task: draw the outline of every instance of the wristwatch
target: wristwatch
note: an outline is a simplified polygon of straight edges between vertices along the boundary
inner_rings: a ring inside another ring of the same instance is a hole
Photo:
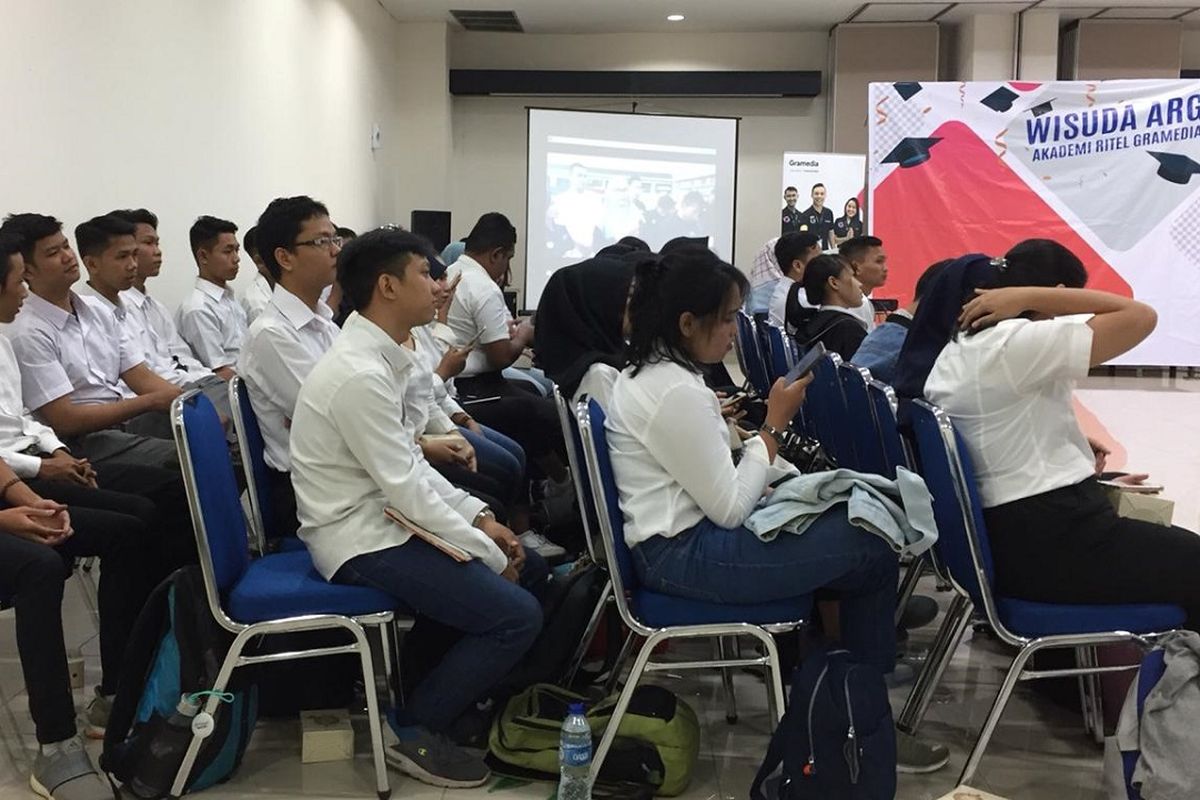
[[[760,432],[765,433],[772,437],[776,442],[778,446],[782,447],[785,443],[786,432],[768,424],[763,424],[760,428]]]
[[[477,525],[482,521],[486,519],[496,520],[495,513],[489,508],[485,507],[477,514],[472,523],[472,525]]]

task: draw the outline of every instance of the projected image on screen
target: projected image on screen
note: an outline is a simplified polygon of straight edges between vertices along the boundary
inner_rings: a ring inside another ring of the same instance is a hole
[[[737,128],[735,120],[530,109],[526,305],[534,307],[549,276],[556,269],[588,258],[626,236],[639,237],[655,250],[672,238],[683,236],[705,238],[710,247],[727,259],[732,252],[735,161]]]

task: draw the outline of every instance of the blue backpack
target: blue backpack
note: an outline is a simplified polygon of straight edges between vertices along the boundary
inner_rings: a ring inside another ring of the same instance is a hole
[[[892,800],[896,791],[896,739],[885,680],[877,668],[855,662],[847,650],[830,650],[810,654],[793,675],[788,710],[772,737],[767,754],[751,788],[751,800],[864,800]],[[771,776],[782,766],[778,781]],[[768,793],[763,793],[770,777]]]
[[[167,796],[191,739],[190,720],[181,720],[175,712],[182,696],[210,690],[233,637],[214,620],[207,603],[203,578],[198,565],[179,568],[154,590],[138,617],[130,637],[122,666],[122,674],[106,730],[100,767],[124,784],[126,792],[144,800]],[[212,734],[204,739],[184,790],[194,792],[228,779],[239,765],[257,720],[257,687],[252,683],[232,682],[227,689],[228,702],[219,705]],[[234,671],[235,682],[246,670]]]

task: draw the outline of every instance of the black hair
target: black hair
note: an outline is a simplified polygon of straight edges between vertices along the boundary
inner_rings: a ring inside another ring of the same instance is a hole
[[[923,298],[933,282],[937,277],[947,266],[953,262],[953,259],[945,259],[928,266],[918,279],[914,289],[914,299],[919,301]]]
[[[257,225],[253,225],[243,234],[243,248],[252,258],[259,255],[257,240]]]
[[[877,237],[868,235],[864,235],[854,237],[841,244],[838,250],[838,254],[851,261],[856,261],[863,257],[870,248],[882,246],[882,240]]]
[[[200,249],[209,249],[215,245],[222,233],[236,234],[238,228],[233,222],[206,215],[200,217],[194,222],[189,231],[189,237],[191,250],[194,256]]]
[[[798,191],[797,187],[793,186],[789,186],[784,189],[785,194],[790,191],[791,192],[796,192],[798,195]]]
[[[480,217],[465,240],[465,252],[470,253],[486,253],[499,248],[514,248],[517,241],[517,233],[515,228],[505,215],[498,212],[487,212]]]
[[[273,199],[257,220],[256,242],[259,256],[274,281],[278,281],[283,271],[275,256],[275,251],[280,248],[292,251],[305,221],[318,217],[329,216],[328,207],[307,195]]]
[[[97,256],[103,253],[109,246],[113,239],[123,236],[135,237],[136,228],[134,224],[112,214],[95,217],[76,226],[75,233],[77,252],[80,257]]]
[[[121,209],[110,212],[110,215],[124,220],[136,226],[138,224],[145,224],[157,231],[158,225],[158,217],[152,212],[144,208],[138,209]]]
[[[698,190],[689,190],[683,197],[680,202],[680,205],[698,206],[702,206],[706,205],[706,201],[703,195]]]
[[[856,214],[861,212],[861,205],[856,197],[853,196],[848,198],[844,204],[843,209],[843,214],[846,215],[847,210],[850,203],[854,201],[856,208]]]
[[[735,287],[744,298],[750,286],[745,275],[707,249],[692,247],[679,249],[657,258],[648,258],[637,265],[628,309],[630,328],[628,359],[636,371],[649,363],[664,359],[698,373],[701,366],[684,350],[679,323],[680,317],[687,312],[702,320],[714,318],[721,313],[731,288]]]
[[[0,288],[7,283],[9,273],[12,268],[12,257],[21,253],[21,240],[14,234],[0,231]]]
[[[819,182],[814,184],[810,190],[810,195],[813,190],[814,192],[816,188],[826,188],[824,183]]]
[[[370,304],[380,275],[386,273],[404,278],[405,270],[413,257],[426,257],[433,247],[425,238],[409,232],[390,228],[379,228],[365,233],[346,244],[339,254],[337,260],[337,279],[342,288],[343,295],[354,309],[361,312]]]
[[[820,244],[820,237],[810,232],[790,232],[779,237],[774,248],[774,255],[781,270],[786,274],[791,268],[793,262],[814,246]]]
[[[343,226],[336,226],[335,231],[336,235],[340,237],[345,241],[356,238],[357,234],[354,230]]]
[[[52,216],[35,213],[8,214],[0,228],[0,232],[14,236],[18,239],[21,252],[27,264],[32,264],[35,247],[38,241],[61,232],[62,228],[62,222]]]
[[[804,290],[809,304],[813,306],[819,306],[824,303],[829,280],[840,275],[847,269],[852,269],[850,263],[841,255],[822,254],[813,259],[806,265],[803,283]]]
[[[1006,266],[999,271],[996,287],[1027,286],[1054,287],[1060,285],[1070,288],[1084,288],[1088,279],[1088,274],[1081,260],[1066,247],[1055,241],[1046,239],[1028,239],[1017,244],[1005,254]]]
[[[647,242],[636,236],[628,235],[620,238],[616,244],[623,245],[633,250],[649,253],[651,249]]]

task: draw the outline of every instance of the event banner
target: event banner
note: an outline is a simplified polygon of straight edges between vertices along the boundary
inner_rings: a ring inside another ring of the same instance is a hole
[[[878,294],[907,301],[922,269],[938,260],[976,251],[998,256],[1025,238],[1047,238],[1060,242],[1081,258],[1089,272],[1089,287],[1135,297],[1155,307],[1160,321],[1153,337],[1113,363],[1133,365],[1200,366],[1200,178],[1200,80],[1139,80],[1095,82],[1006,82],[872,83],[869,95],[868,215],[870,232],[882,238],[889,257],[889,282]]]
[[[820,238],[824,249],[834,249],[845,240],[864,233],[864,215],[860,206],[865,180],[866,159],[860,155],[787,152],[783,156],[781,234],[792,232],[812,232]]]

